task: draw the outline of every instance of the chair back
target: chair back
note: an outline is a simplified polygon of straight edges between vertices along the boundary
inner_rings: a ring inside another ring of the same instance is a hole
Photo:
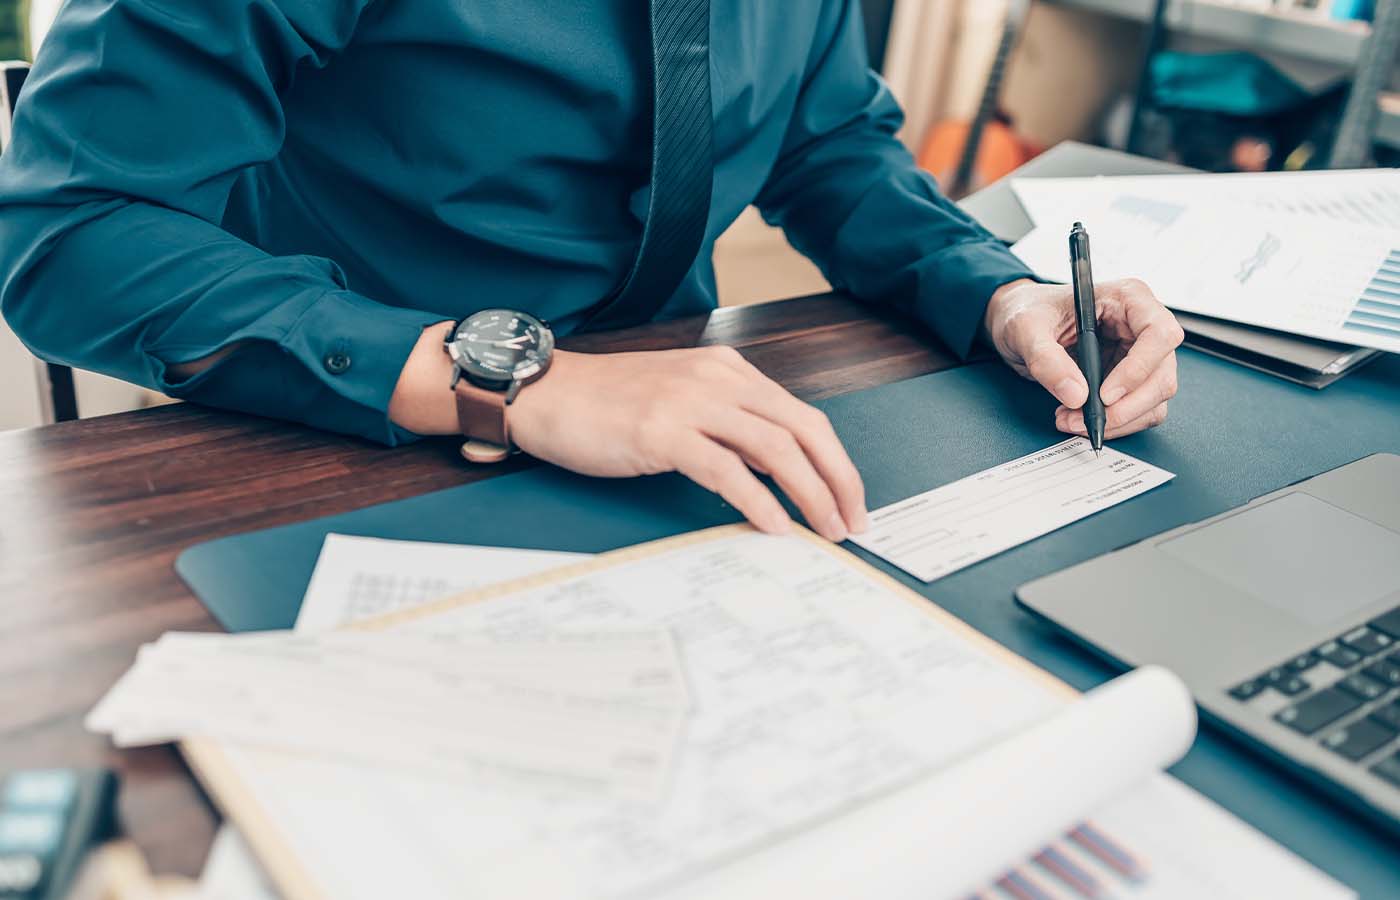
[[[3,114],[0,118],[0,152],[9,144],[14,107],[25,79],[29,71],[29,64],[21,61],[0,62],[0,104],[3,108]]]
[[[43,419],[47,422],[58,422],[78,419],[75,384],[72,369],[66,366],[36,360],[36,370]],[[0,154],[8,147],[11,136],[11,122],[21,89],[30,69],[29,63],[21,61],[0,62],[0,108]]]

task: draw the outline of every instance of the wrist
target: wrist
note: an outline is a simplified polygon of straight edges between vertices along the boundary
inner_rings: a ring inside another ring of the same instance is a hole
[[[993,293],[986,307],[980,331],[982,339],[990,346],[997,348],[997,332],[1001,323],[1006,319],[1006,311],[1012,306],[1013,295],[1021,288],[1038,284],[1030,278],[1021,278],[1001,285]]]
[[[389,403],[389,418],[398,426],[421,435],[446,435],[460,433],[454,396],[450,387],[454,365],[444,350],[444,342],[454,325],[453,321],[444,321],[424,329],[404,364]]]

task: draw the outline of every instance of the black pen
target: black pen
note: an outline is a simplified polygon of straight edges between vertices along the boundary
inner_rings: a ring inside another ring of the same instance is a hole
[[[1096,331],[1097,321],[1089,241],[1089,237],[1081,222],[1075,222],[1069,240],[1076,317],[1078,362],[1088,384],[1088,397],[1083,408],[1085,426],[1091,445],[1097,456],[1103,447],[1105,423],[1105,413],[1101,397],[1102,369],[1102,357]]]

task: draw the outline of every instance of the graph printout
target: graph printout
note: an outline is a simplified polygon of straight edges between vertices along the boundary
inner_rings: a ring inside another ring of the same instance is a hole
[[[1062,211],[1058,220],[1037,221],[1037,228],[1012,248],[1022,260],[1048,279],[1069,281],[1067,238],[1071,224],[1081,220],[1090,233],[1095,282],[1101,286],[1112,280],[1131,277],[1145,280],[1165,305],[1176,310],[1335,342],[1400,353],[1400,233],[1394,228],[1379,228],[1228,203],[1203,203],[1121,193],[1099,207],[1073,206]]]

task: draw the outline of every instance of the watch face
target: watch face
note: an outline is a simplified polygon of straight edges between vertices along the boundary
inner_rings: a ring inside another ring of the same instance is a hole
[[[476,313],[459,323],[450,349],[453,357],[465,373],[475,381],[491,385],[507,384],[514,381],[523,381],[541,373],[547,368],[553,349],[553,335],[542,321],[526,313],[504,309],[489,309]]]

